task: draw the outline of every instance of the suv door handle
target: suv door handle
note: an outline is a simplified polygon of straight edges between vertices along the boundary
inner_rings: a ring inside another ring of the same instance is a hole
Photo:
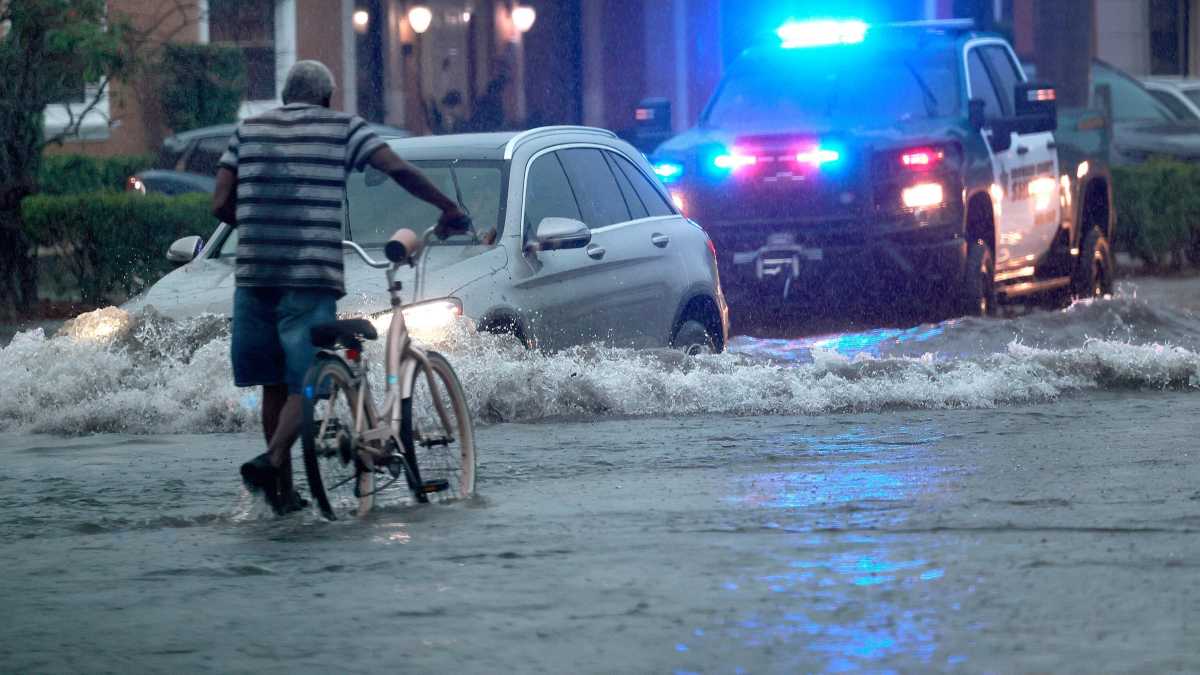
[[[593,244],[587,247],[586,254],[590,257],[597,260],[603,258],[606,252],[606,248]]]
[[[1029,148],[1026,146],[1019,146],[1015,149],[1018,155],[1025,155],[1029,153]]]
[[[651,237],[651,243],[660,248],[665,248],[670,242],[670,237],[660,233],[654,233]]]

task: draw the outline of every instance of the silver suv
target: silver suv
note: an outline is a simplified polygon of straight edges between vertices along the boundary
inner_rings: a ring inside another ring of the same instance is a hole
[[[450,239],[427,250],[420,278],[402,277],[407,296],[417,299],[405,309],[411,324],[436,325],[461,312],[483,331],[510,333],[529,346],[549,350],[595,342],[628,347],[677,347],[691,352],[723,350],[728,336],[728,311],[719,283],[713,246],[706,233],[679,213],[643,156],[609,131],[582,127],[546,127],[523,132],[439,136],[390,140],[391,148],[419,167],[447,194],[456,196],[475,221],[477,233]],[[176,242],[167,256],[182,265],[125,307],[131,310],[150,305],[167,316],[192,316],[204,312],[230,314],[237,230],[221,224],[206,247],[195,237]],[[436,221],[438,212],[370,168],[349,179],[346,237],[368,249],[379,248],[398,227],[424,229]],[[374,274],[351,255],[345,261],[347,296],[338,303],[342,314],[384,317],[390,309],[388,295]]]

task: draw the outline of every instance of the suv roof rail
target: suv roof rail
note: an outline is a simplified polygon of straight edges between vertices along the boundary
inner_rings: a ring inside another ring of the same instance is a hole
[[[507,141],[504,151],[504,159],[511,159],[517,147],[521,144],[539,136],[552,133],[573,132],[593,133],[612,138],[619,138],[616,134],[609,130],[595,127],[572,125],[560,125],[556,126],[547,126],[526,130],[518,133]]]
[[[953,19],[921,20],[881,24],[880,27],[887,28],[916,28],[937,29],[951,31],[970,31],[976,28],[974,19]]]

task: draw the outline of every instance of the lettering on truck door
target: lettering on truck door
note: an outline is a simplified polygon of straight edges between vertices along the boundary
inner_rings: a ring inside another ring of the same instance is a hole
[[[997,238],[995,256],[998,271],[1023,270],[1031,275],[1039,257],[1048,250],[1061,221],[1056,154],[1053,148],[1053,133],[1043,132],[1035,134],[1012,134],[1010,148],[1001,152],[992,152],[1000,193],[1000,208],[997,220]],[[986,119],[1010,118],[1015,115],[1014,88],[1024,79],[1006,43],[997,39],[984,39],[970,42],[967,54],[969,96],[985,100]],[[995,133],[991,129],[985,128],[986,133]]]
[[[997,153],[991,148],[990,137],[993,133],[992,122],[1005,116],[1001,98],[985,64],[981,51],[977,48],[970,48],[966,54],[966,65],[969,99],[983,101],[985,122],[983,131],[993,170],[993,183],[991,191],[997,233],[996,246],[993,252],[997,268],[1001,268],[1012,259],[1012,247],[1019,242],[1020,233],[1013,228],[1010,213],[1017,208],[1012,187],[1013,181],[1008,169],[1007,152]]]

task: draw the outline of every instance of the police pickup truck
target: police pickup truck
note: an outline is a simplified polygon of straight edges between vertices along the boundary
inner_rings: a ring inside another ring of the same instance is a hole
[[[915,296],[938,315],[990,315],[1001,301],[1068,303],[1072,297],[1110,294],[1114,269],[1109,246],[1114,222],[1109,175],[1099,156],[1057,145],[1084,126],[1057,134],[1059,121],[1054,88],[1028,81],[1010,45],[999,36],[976,32],[968,22],[925,22],[873,26],[852,20],[787,23],[776,32],[777,42],[748,49],[730,67],[695,128],[665,142],[651,154],[652,164],[679,207],[708,232],[717,249],[721,279],[736,321],[761,310],[777,313],[789,298],[811,296],[835,284],[853,293],[882,288],[884,297]]]

